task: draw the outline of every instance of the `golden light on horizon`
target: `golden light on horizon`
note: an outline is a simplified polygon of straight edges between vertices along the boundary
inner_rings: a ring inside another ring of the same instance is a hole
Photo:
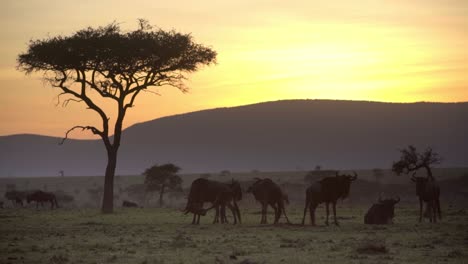
[[[175,29],[182,32],[191,32],[196,41],[212,47],[218,52],[218,65],[204,68],[189,77],[187,84],[191,89],[188,94],[183,94],[171,87],[162,87],[157,89],[162,96],[145,95],[138,98],[135,108],[130,111],[125,122],[126,126],[163,116],[216,107],[235,106],[266,101],[289,99],[327,99],[405,102],[425,101],[448,102],[468,101],[468,52],[468,14],[468,2],[453,0],[444,3],[432,0],[424,1],[349,1],[337,4],[332,1],[309,2],[296,0],[286,3],[279,1],[266,2],[241,0],[235,3],[206,2],[194,4],[186,1],[176,0],[165,3],[142,1],[140,6],[126,5],[111,7],[123,28],[135,29],[137,18],[143,17],[164,29]],[[14,87],[5,91],[0,99],[0,122],[10,125],[1,127],[0,135],[19,133],[38,133],[59,136],[70,126],[88,120],[96,120],[92,114],[79,106],[71,106],[66,109],[55,107],[54,98],[57,93],[37,79],[41,76],[28,77],[14,70],[16,56],[25,50],[28,39],[68,34],[87,26],[102,26],[112,21],[97,15],[96,10],[107,3],[83,3],[81,16],[70,14],[68,18],[62,15],[68,4],[62,2],[48,8],[29,1],[31,5],[9,2],[3,7],[9,11],[0,19],[5,26],[1,29],[6,37],[0,52],[4,59],[0,64],[0,87]],[[30,17],[31,21],[24,21],[12,14],[21,12]],[[41,20],[38,10],[47,12],[47,19]],[[90,137],[76,133],[73,137]]]

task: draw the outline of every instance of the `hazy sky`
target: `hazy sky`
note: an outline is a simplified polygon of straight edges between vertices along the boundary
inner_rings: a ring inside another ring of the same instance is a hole
[[[452,102],[468,100],[468,0],[387,0],[305,1],[293,0],[263,1],[247,0],[227,1],[211,0],[189,1],[173,0],[169,1],[141,0],[128,1],[106,0],[82,0],[78,2],[47,0],[2,0],[0,4],[0,114],[0,135],[28,133],[62,136],[66,130],[74,125],[96,124],[98,120],[94,113],[78,104],[70,105],[66,108],[55,106],[57,91],[43,83],[39,75],[26,76],[15,69],[17,55],[25,51],[29,40],[62,34],[67,35],[88,26],[101,26],[117,20],[125,30],[136,29],[138,18],[145,18],[152,24],[164,29],[173,29],[186,33],[191,33],[196,41],[214,48],[218,53],[218,65],[207,67],[189,76],[190,93],[184,94],[171,87],[162,87],[157,90],[162,95],[142,94],[126,117],[125,126],[163,116],[209,108],[238,105],[283,99],[339,99],[399,102],[430,101]],[[72,137],[89,138],[90,134],[75,132]]]

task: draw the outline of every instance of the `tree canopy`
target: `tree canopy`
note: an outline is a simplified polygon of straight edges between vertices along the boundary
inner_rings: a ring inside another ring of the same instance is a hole
[[[398,175],[403,174],[408,174],[411,172],[415,172],[422,168],[427,169],[428,177],[432,178],[432,174],[431,167],[432,166],[441,162],[440,156],[429,147],[422,153],[418,152],[414,146],[410,145],[407,148],[400,150],[401,154],[400,159],[394,162],[392,166],[392,170]]]
[[[161,207],[163,203],[163,195],[166,190],[182,190],[182,179],[176,174],[179,172],[180,168],[175,165],[171,163],[160,165],[155,165],[145,170],[144,174],[145,178],[146,191],[149,192],[160,191],[160,197],[159,199]]]

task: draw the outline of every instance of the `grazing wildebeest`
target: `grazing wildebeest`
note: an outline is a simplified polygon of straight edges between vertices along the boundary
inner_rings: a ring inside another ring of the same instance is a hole
[[[189,213],[189,212],[194,214],[192,224],[199,224],[200,216],[205,214],[207,210],[212,209],[210,208],[216,207],[217,212],[214,223],[219,219],[220,208],[221,210],[221,219],[223,222],[225,218],[222,214],[223,208],[227,206],[232,212],[234,220],[234,224],[241,221],[240,211],[236,202],[242,199],[242,191],[239,183],[233,179],[231,183],[223,183],[202,178],[200,178],[193,181],[190,190],[187,203],[185,210],[185,214]],[[205,202],[209,202],[213,204],[209,209],[203,209],[203,205]]]
[[[393,223],[394,213],[394,207],[400,200],[399,196],[397,199],[385,199],[383,200],[379,198],[378,203],[373,204],[366,214],[364,218],[364,224],[388,224]]]
[[[137,208],[138,208],[138,204],[137,204],[134,202],[129,201],[125,200],[122,203],[122,207]]]
[[[420,212],[419,222],[423,221],[422,220],[423,214],[422,209],[423,211],[423,202],[425,202],[427,207],[427,211],[429,212],[429,216],[430,222],[437,222],[436,215],[438,214],[440,221],[441,219],[440,199],[439,201],[440,193],[440,189],[437,183],[433,177],[416,177],[414,172],[411,178],[412,181],[416,183],[416,194],[419,198]]]
[[[56,197],[53,193],[45,192],[39,190],[27,195],[27,200],[28,204],[33,201],[36,201],[36,209],[38,208],[38,204],[41,203],[42,208],[43,207],[43,203],[46,202],[50,202],[51,204],[51,209],[55,208],[54,207],[54,205],[57,209],[59,207],[57,201]]]
[[[315,211],[317,207],[320,203],[326,203],[326,225],[330,224],[329,223],[329,204],[331,203],[333,208],[333,212],[335,225],[339,225],[336,218],[336,203],[339,198],[344,199],[349,195],[350,188],[351,182],[357,179],[357,175],[354,171],[354,175],[339,175],[337,172],[335,177],[327,177],[311,185],[306,191],[306,199],[302,224],[305,225],[305,219],[307,212],[308,208],[310,212],[311,225],[315,225]]]
[[[26,197],[26,193],[21,191],[11,190],[12,191],[8,191],[5,193],[5,197],[6,199],[11,201],[14,207],[16,206],[20,206],[23,207],[23,201]]]
[[[248,188],[247,192],[253,193],[255,199],[261,203],[262,209],[261,213],[262,213],[260,224],[267,224],[267,210],[268,204],[274,209],[275,213],[275,218],[274,223],[277,224],[282,214],[284,215],[288,223],[290,223],[285,211],[284,201],[289,202],[287,194],[284,194],[280,187],[269,178],[262,179],[256,178],[254,183]]]

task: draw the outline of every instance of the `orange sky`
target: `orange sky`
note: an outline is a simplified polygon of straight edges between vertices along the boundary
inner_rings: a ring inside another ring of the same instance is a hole
[[[63,34],[67,35],[86,26],[101,26],[117,20],[123,29],[136,29],[138,18],[143,18],[164,29],[175,29],[182,32],[191,32],[196,41],[212,47],[218,52],[218,65],[205,68],[189,76],[188,86],[192,89],[188,94],[183,94],[171,87],[157,88],[161,96],[143,93],[125,119],[125,126],[163,116],[209,108],[240,105],[258,102],[285,99],[336,99],[402,102],[427,101],[451,102],[468,100],[468,1],[460,0],[399,0],[377,1],[372,0],[322,1],[256,1],[252,0],[222,1],[213,0],[205,1],[142,1],[82,0],[79,5],[66,1],[5,0],[0,2],[0,89],[0,135],[27,133],[62,136],[66,130],[74,125],[97,124],[97,116],[82,105],[72,103],[66,108],[54,106],[57,92],[42,82],[39,75],[26,76],[15,69],[17,54],[26,51],[28,40]],[[90,138],[91,134],[76,132],[71,137]]]

